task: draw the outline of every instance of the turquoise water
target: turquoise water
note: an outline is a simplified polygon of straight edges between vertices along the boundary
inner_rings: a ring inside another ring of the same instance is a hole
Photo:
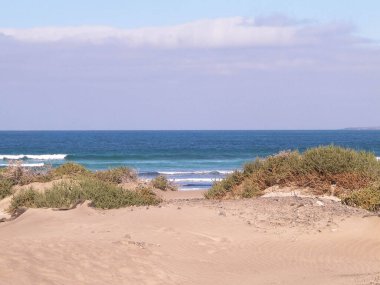
[[[83,131],[15,132],[1,131],[0,136],[0,166],[6,166],[11,159],[22,159],[25,166],[40,166],[48,164],[55,166],[69,161],[80,163],[93,170],[107,169],[118,166],[129,166],[135,168],[144,178],[151,178],[161,173],[166,175],[180,185],[182,189],[203,188],[209,187],[213,181],[221,178],[227,173],[235,169],[241,168],[245,163],[259,156],[263,157],[284,150],[292,150],[297,149],[301,151],[313,146],[333,144],[371,151],[380,157],[380,131]]]

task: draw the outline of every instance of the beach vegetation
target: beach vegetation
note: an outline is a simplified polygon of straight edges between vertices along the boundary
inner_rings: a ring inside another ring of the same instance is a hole
[[[57,178],[58,177],[69,177],[76,176],[80,175],[83,176],[91,174],[91,172],[83,166],[79,164],[69,162],[71,163],[66,163],[59,166],[51,171],[50,176]]]
[[[12,181],[4,179],[0,179],[0,200],[6,197],[11,195],[12,193],[12,189],[13,185]]]
[[[213,186],[205,193],[205,197],[209,199],[221,199],[227,196],[230,196],[227,194],[232,193],[233,189],[236,185],[240,185],[244,179],[244,175],[242,172],[238,171],[234,171],[234,172],[230,174],[225,178],[219,181],[214,182]]]
[[[12,185],[21,184],[28,180],[27,176],[29,176],[26,169],[21,166],[21,163],[17,162],[13,162],[7,167],[3,169],[2,170],[0,174],[0,180],[5,180],[11,183]]]
[[[102,181],[118,184],[132,182],[137,180],[137,173],[133,169],[126,167],[117,167],[119,168],[115,168],[103,171],[98,171],[94,173],[94,176],[98,179]]]
[[[380,211],[380,184],[376,182],[376,184],[370,186],[363,189],[362,189],[348,193],[342,196],[342,202],[345,204],[350,206],[363,208],[370,211]]]
[[[368,206],[367,202],[371,205],[377,204],[368,200],[371,194],[377,194],[380,190],[372,185],[380,180],[380,164],[373,153],[362,151],[357,151],[350,149],[331,145],[318,147],[306,150],[303,154],[297,151],[287,151],[265,158],[258,158],[252,162],[246,164],[242,171],[236,171],[228,176],[224,179],[215,183],[204,196],[209,199],[244,198],[256,197],[263,194],[265,189],[274,186],[290,186],[306,188],[312,193],[318,195],[334,195],[340,197],[347,197],[346,203],[372,209],[376,206]]]
[[[59,208],[68,209],[73,208],[77,205],[87,200],[91,201],[91,205],[96,208],[107,209],[112,209],[130,206],[155,205],[161,202],[152,191],[151,189],[142,187],[135,190],[127,190],[115,184],[107,182],[91,177],[82,177],[74,180],[64,180],[54,183],[52,187],[42,192],[29,188],[16,194],[12,197],[11,204],[9,211],[13,212],[20,208],[26,207],[29,208]]]
[[[163,175],[160,175],[151,180],[151,183],[154,188],[159,189],[163,191],[167,191],[168,190],[172,191],[176,191],[177,189],[176,185],[169,180],[168,178]]]

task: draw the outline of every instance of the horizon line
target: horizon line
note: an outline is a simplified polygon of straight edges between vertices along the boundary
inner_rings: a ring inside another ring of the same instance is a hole
[[[79,130],[73,129],[30,129],[32,130],[24,129],[8,129],[10,130],[4,129],[0,129],[0,132],[66,132],[89,132],[93,131],[104,132],[122,132],[141,131],[139,132],[148,131],[152,132],[171,131],[185,131],[183,132],[190,131],[360,131],[365,130],[370,131],[370,130],[374,131],[378,130],[379,132],[380,128],[373,128],[369,127],[369,128],[354,127],[352,128],[348,128],[326,129],[77,129]]]

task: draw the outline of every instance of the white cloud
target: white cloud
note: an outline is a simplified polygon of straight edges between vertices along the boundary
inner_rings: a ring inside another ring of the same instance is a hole
[[[130,47],[178,48],[218,48],[241,47],[280,46],[289,46],[312,43],[315,44],[322,35],[314,33],[310,34],[306,33],[309,28],[305,23],[288,22],[284,24],[277,22],[271,23],[270,20],[266,21],[249,19],[241,17],[236,17],[232,18],[227,18],[207,20],[201,20],[179,25],[164,27],[155,27],[132,29],[120,29],[111,27],[99,26],[67,27],[48,27],[24,29],[0,29],[0,33],[4,35],[9,36],[19,41],[37,43],[72,42],[102,44],[102,43],[117,42]],[[314,30],[316,27],[309,27]]]

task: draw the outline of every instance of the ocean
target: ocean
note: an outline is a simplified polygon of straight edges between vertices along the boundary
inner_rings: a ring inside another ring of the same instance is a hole
[[[245,163],[259,157],[263,157],[277,153],[283,150],[303,150],[315,146],[332,144],[374,152],[376,156],[380,156],[380,131],[345,131],[340,131],[0,131],[0,166],[4,167],[13,159],[22,160],[23,165],[27,167],[39,167],[49,164],[54,167],[66,162],[74,162],[79,163],[94,171],[112,168],[119,166],[128,166],[134,168],[142,178],[150,179],[160,174],[166,175],[170,179],[178,184],[182,190],[209,188],[213,182],[222,178],[233,170],[242,168]]]

